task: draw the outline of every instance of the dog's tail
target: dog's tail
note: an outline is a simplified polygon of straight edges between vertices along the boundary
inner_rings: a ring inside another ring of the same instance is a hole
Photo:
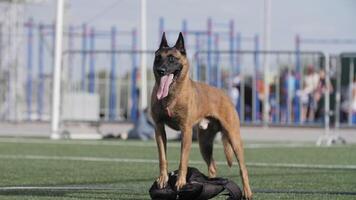
[[[224,148],[224,152],[226,157],[228,166],[231,167],[233,163],[233,155],[234,155],[232,147],[230,142],[227,136],[224,135],[226,134],[222,134],[222,140]]]

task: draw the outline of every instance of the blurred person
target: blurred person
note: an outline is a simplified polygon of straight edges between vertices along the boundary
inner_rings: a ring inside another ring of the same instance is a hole
[[[278,78],[277,76],[273,78],[273,82],[270,85],[269,101],[270,103],[270,114],[269,112],[270,117],[270,121],[273,121],[271,122],[276,123],[277,121],[277,103],[278,105],[277,98],[277,90]]]
[[[315,72],[314,68],[311,64],[307,68],[307,75],[305,76],[304,83],[304,87],[302,91],[301,98],[303,104],[302,109],[302,121],[305,122],[309,121],[309,122],[314,120],[314,116],[316,108],[316,102],[315,104],[314,94],[318,86],[318,85],[320,78],[319,74]]]
[[[241,95],[241,76],[238,75],[233,78],[232,85],[231,89],[230,87],[229,95],[234,105],[236,110],[237,110],[240,117],[243,114],[245,115],[243,116],[246,121],[251,121],[252,119],[252,102],[253,104],[252,97],[252,88],[249,84],[245,83],[243,87],[244,91],[244,95]],[[244,105],[240,105],[241,100],[242,102],[242,97],[244,98],[243,101]],[[242,114],[241,110],[241,106],[243,106],[244,111]]]
[[[257,79],[256,84],[257,95],[258,107],[256,107],[256,115],[258,120],[262,120],[263,116],[263,113],[264,99],[267,93],[265,90],[265,84],[263,79]],[[267,112],[269,113],[270,106],[269,104],[268,106],[269,102],[268,100],[267,105],[268,110]],[[270,87],[266,88],[269,89],[269,88]],[[269,98],[268,95],[267,98]],[[256,103],[255,101],[254,103]]]
[[[280,86],[280,121],[281,123],[285,123],[287,122],[288,110],[288,80],[288,69],[284,69],[281,73],[280,80],[279,80],[281,88]]]
[[[352,90],[352,113],[353,111],[352,116],[352,124],[356,124],[356,75],[355,73],[354,78],[352,85],[351,84]]]
[[[296,89],[296,82],[295,71],[293,70],[289,73],[288,74],[287,78],[288,84],[288,95],[290,99],[293,99],[295,97]]]
[[[128,139],[139,139],[144,141],[152,139],[154,139],[155,135],[155,126],[152,118],[147,107],[143,111],[139,111],[137,118],[139,119],[135,120],[134,127],[129,131],[128,135]]]
[[[325,94],[327,90],[329,93],[333,92],[333,88],[331,84],[329,83],[327,83],[325,70],[321,69],[319,73],[319,81],[316,89],[314,94],[314,98],[316,105],[315,117],[315,121],[320,122],[321,122],[324,120],[325,110]]]
[[[288,103],[290,103],[292,104],[291,107],[290,115],[291,117],[290,121],[295,121],[294,117],[294,113],[296,113],[292,111],[294,111],[296,106],[295,105],[296,89],[296,83],[297,83],[295,71],[293,70],[292,70],[288,73],[287,78],[287,82],[288,94],[287,92]]]
[[[348,123],[350,111],[351,113],[351,122],[352,124],[356,124],[356,75],[355,73],[353,82],[349,84],[350,85],[341,89],[341,101],[340,118],[340,122],[343,123]]]
[[[237,75],[233,78],[232,83],[232,84],[229,91],[229,95],[236,109],[239,111],[238,108],[240,92],[239,89],[240,83],[240,79],[239,75]]]
[[[296,75],[294,70],[289,71],[287,67],[282,73],[280,80],[281,87],[280,90],[280,102],[281,106],[280,109],[281,115],[281,119],[280,117],[281,122],[287,122],[288,120],[288,116],[291,116],[291,121],[293,121],[293,109],[290,110],[292,113],[288,113],[288,104],[292,104],[295,99],[296,95],[296,84],[297,80],[296,79]]]

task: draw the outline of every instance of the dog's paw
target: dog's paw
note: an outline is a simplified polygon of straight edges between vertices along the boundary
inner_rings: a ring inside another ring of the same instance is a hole
[[[178,191],[179,190],[182,188],[183,188],[184,185],[186,185],[186,178],[185,177],[181,177],[179,176],[177,180],[175,185]]]
[[[167,186],[168,180],[169,179],[167,174],[162,174],[164,175],[160,175],[157,179],[156,181],[157,183],[158,188],[161,189],[165,188]]]
[[[243,190],[243,199],[250,200],[252,200],[252,196],[253,196],[251,189],[248,187],[244,187]]]
[[[208,168],[209,178],[215,178],[217,173],[217,169],[215,161],[214,160],[212,161],[211,162]]]

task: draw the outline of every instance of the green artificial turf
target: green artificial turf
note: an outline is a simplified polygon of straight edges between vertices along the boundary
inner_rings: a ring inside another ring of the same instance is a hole
[[[0,199],[149,199],[148,190],[158,174],[157,150],[154,142],[122,141],[54,141],[42,139],[18,139],[0,138]],[[255,199],[356,199],[356,173],[356,169],[345,169],[356,166],[356,146],[352,145],[332,147],[328,148],[322,147],[315,147],[311,144],[303,145],[299,147],[283,147],[276,145],[259,146],[259,148],[249,148],[250,143],[246,143],[245,156],[248,167],[251,185]],[[216,161],[220,161],[218,167],[218,176],[229,178],[241,185],[237,164],[230,169],[224,164],[225,160],[221,144],[217,143],[214,153]],[[169,142],[168,147],[169,170],[174,170],[178,168],[178,164],[180,152],[180,144],[176,142]],[[202,160],[197,145],[193,144],[190,158],[192,166],[199,168],[202,172],[206,173],[206,167]],[[9,189],[3,188],[12,186],[51,187],[31,189],[16,188]],[[280,164],[290,164],[290,167],[279,167]],[[294,163],[301,166],[293,167]],[[268,166],[269,163],[278,166]],[[215,199],[225,199],[221,196]]]

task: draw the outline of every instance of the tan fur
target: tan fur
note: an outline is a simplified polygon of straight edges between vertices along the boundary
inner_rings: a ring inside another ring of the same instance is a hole
[[[176,185],[178,189],[186,184],[186,178],[189,156],[192,140],[192,128],[205,118],[209,119],[208,129],[198,129],[198,137],[201,153],[208,166],[209,176],[216,176],[216,165],[213,156],[213,142],[216,132],[221,131],[223,135],[223,143],[228,165],[231,166],[233,162],[233,153],[239,162],[240,172],[242,179],[244,196],[248,199],[252,199],[252,193],[249,184],[248,175],[244,160],[243,146],[240,134],[240,122],[236,111],[229,97],[221,90],[210,86],[204,83],[196,82],[192,81],[189,77],[189,63],[185,55],[183,55],[177,50],[171,47],[166,51],[162,51],[160,56],[164,57],[170,55],[174,55],[183,66],[180,76],[172,83],[167,97],[160,100],[157,99],[156,95],[159,85],[158,79],[153,89],[151,101],[152,111],[152,116],[156,124],[156,139],[159,155],[160,171],[160,175],[157,181],[161,188],[166,186],[168,178],[167,176],[168,168],[166,153],[166,135],[164,125],[165,124],[176,130],[181,130],[182,138],[181,153],[178,178]],[[171,112],[171,116],[168,115],[167,109]]]
[[[227,135],[222,135],[222,139],[224,150],[224,151],[227,161],[228,166],[231,167],[233,163],[233,150],[231,144],[226,136]]]

